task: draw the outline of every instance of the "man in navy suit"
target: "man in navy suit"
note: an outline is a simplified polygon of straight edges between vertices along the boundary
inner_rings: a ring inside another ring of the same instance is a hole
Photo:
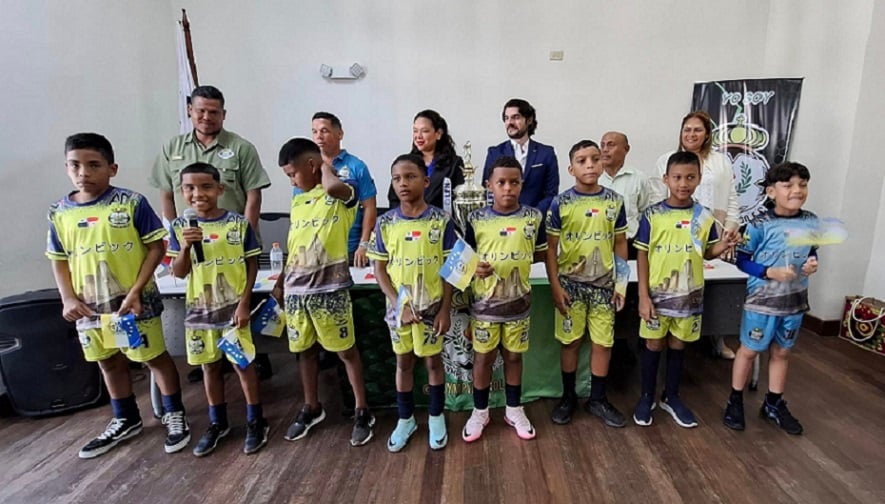
[[[482,180],[484,185],[488,179],[490,168],[497,159],[503,156],[509,156],[518,160],[523,167],[523,185],[519,200],[521,204],[537,208],[545,215],[553,197],[559,193],[559,171],[557,159],[553,147],[535,141],[530,138],[536,131],[537,123],[535,110],[527,101],[520,99],[510,99],[504,106],[502,117],[509,140],[488,148]]]

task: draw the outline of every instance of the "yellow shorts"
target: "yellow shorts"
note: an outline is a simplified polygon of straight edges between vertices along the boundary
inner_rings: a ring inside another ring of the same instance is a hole
[[[573,300],[567,311],[567,316],[563,316],[558,309],[554,309],[555,313],[555,338],[563,344],[569,344],[581,339],[587,330],[592,343],[605,347],[612,347],[614,342],[614,308],[611,303],[601,304]]]
[[[432,321],[426,321],[405,325],[399,328],[395,327],[395,319],[394,308],[388,305],[385,320],[388,324],[394,354],[400,355],[412,353],[419,357],[429,357],[442,353],[444,335],[438,335],[434,332]]]
[[[143,345],[135,349],[125,348],[105,348],[102,343],[101,328],[83,330],[79,331],[79,337],[83,352],[86,360],[92,362],[102,361],[122,351],[129,360],[136,362],[147,362],[157,357],[166,351],[161,318],[159,316],[141,320],[136,320],[136,325],[143,338]]]
[[[223,329],[185,329],[188,365],[196,365],[210,364],[220,360],[225,353],[216,344],[230,328]],[[248,326],[237,330],[237,337],[244,352],[252,355],[256,354],[250,327]],[[237,364],[229,356],[228,361]]]
[[[327,293],[300,295],[285,295],[285,305],[287,329],[290,351],[296,353],[306,351],[318,342],[326,351],[339,352],[347,350],[355,344],[351,299],[348,290]]]
[[[686,317],[674,317],[659,315],[657,318],[647,322],[643,321],[640,322],[640,337],[647,339],[662,339],[669,333],[678,339],[684,342],[692,342],[696,341],[700,338],[702,314],[697,314]]]
[[[471,330],[473,338],[472,342],[474,350],[479,353],[489,353],[493,351],[500,345],[508,351],[516,353],[525,353],[529,347],[529,338],[530,316],[519,320],[504,322],[490,322],[482,321],[471,318]]]

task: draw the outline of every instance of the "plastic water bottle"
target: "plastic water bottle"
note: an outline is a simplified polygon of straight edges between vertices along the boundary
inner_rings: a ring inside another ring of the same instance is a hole
[[[271,272],[278,273],[282,272],[283,266],[283,252],[278,242],[272,242],[272,248],[269,254]]]

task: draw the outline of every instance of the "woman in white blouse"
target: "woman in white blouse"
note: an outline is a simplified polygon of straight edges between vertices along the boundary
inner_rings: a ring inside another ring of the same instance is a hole
[[[722,234],[737,234],[739,225],[739,207],[732,166],[728,157],[712,149],[712,139],[713,121],[705,111],[694,111],[683,117],[678,151],[687,151],[695,153],[701,161],[703,166],[701,181],[694,193],[695,200],[711,210],[717,222],[717,230]],[[712,337],[715,352],[720,356],[727,359],[734,359],[735,355],[732,349],[725,346],[723,337],[718,335]],[[673,152],[668,152],[660,157],[657,162],[657,171],[662,178],[665,173],[667,160]],[[667,197],[667,188],[659,178],[655,184],[661,200]]]

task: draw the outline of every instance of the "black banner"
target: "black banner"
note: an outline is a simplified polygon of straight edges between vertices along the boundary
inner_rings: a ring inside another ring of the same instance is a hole
[[[764,192],[760,186],[769,168],[786,160],[788,155],[792,128],[798,108],[803,78],[789,79],[757,79],[714,81],[694,84],[692,110],[703,110],[709,113],[714,122],[713,148],[727,155],[733,166],[740,210],[740,223],[745,223],[763,208]]]

